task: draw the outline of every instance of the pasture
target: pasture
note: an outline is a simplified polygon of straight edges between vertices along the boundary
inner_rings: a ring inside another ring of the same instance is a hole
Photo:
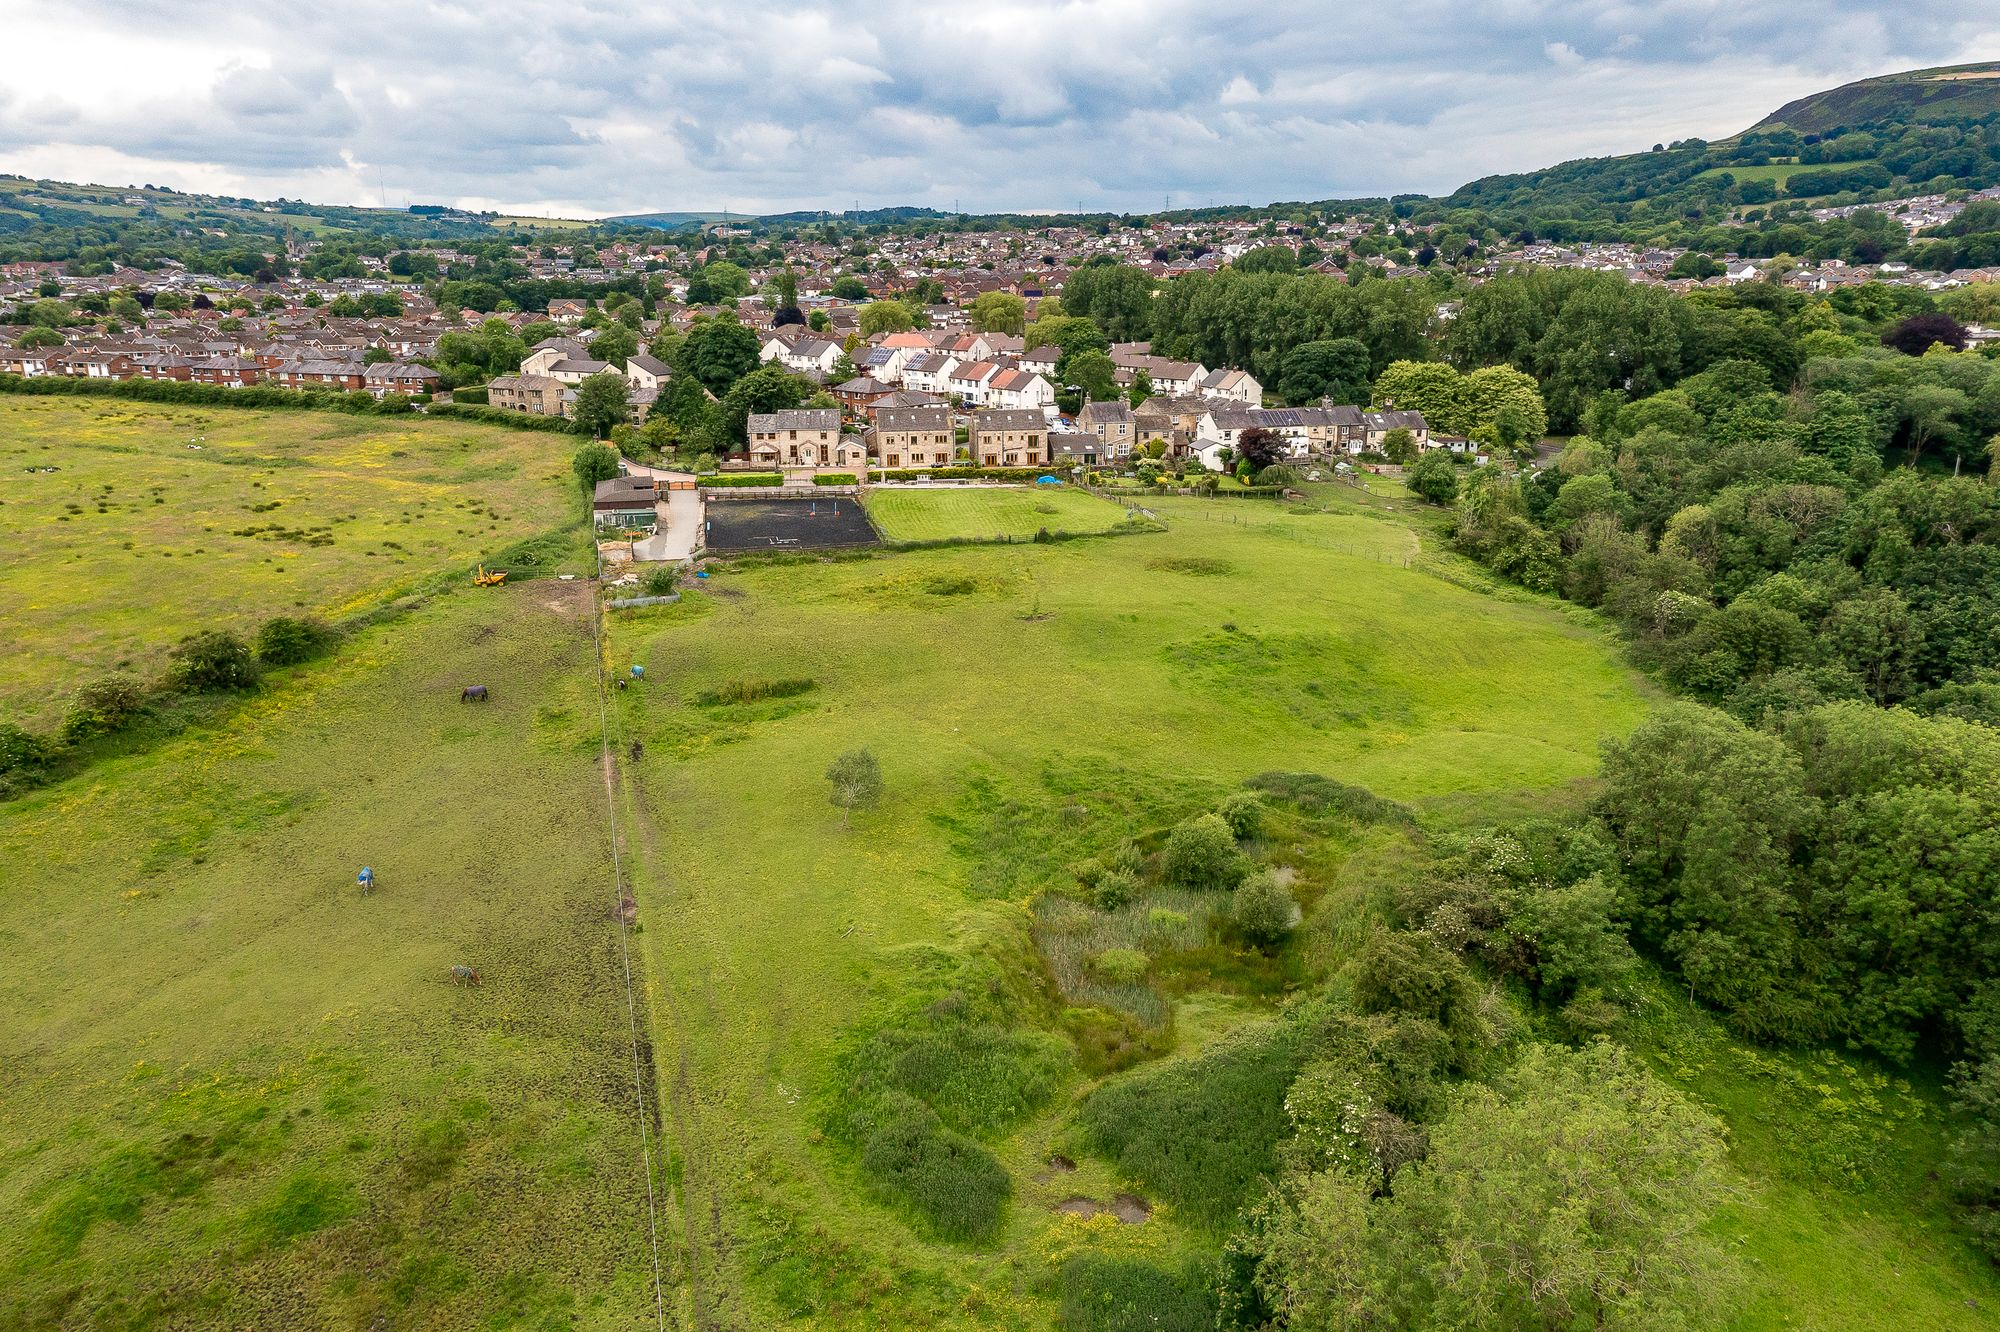
[[[0,656],[0,715],[39,726],[53,721],[75,684],[119,669],[150,677],[180,636],[209,627],[249,633],[271,615],[311,613],[338,620],[410,590],[449,566],[468,565],[570,518],[575,500],[565,439],[460,422],[164,406],[112,399],[0,397],[0,622],[8,627],[9,650]]]
[[[1126,522],[1126,511],[1116,504],[1067,486],[983,487],[874,488],[868,496],[868,512],[886,540],[893,542],[924,542],[957,539],[1028,538],[1044,528],[1052,533],[1099,533]]]
[[[629,1327],[651,1308],[651,1252],[602,783],[587,591],[545,582],[491,593],[456,592],[356,636],[330,661],[278,676],[224,724],[100,766],[74,781],[0,805],[0,1159],[0,1327]],[[460,684],[489,683],[490,705],[460,705]],[[355,872],[366,863],[377,875],[373,895],[359,895]],[[476,967],[483,985],[453,984],[455,965]]]
[[[1147,836],[1260,770],[1309,769],[1429,808],[1504,798],[1532,805],[1595,769],[1598,738],[1636,724],[1643,695],[1598,629],[1537,599],[1500,599],[1435,576],[1411,555],[1409,529],[1376,516],[1301,513],[1264,505],[1181,502],[1215,519],[1167,514],[1172,530],[1118,541],[938,550],[867,559],[726,568],[673,605],[613,616],[613,661],[645,663],[648,682],[619,696],[623,733],[646,747],[626,793],[667,1119],[674,1126],[696,1308],[753,1308],[750,1325],[1047,1327],[1054,1317],[1049,1264],[1075,1246],[1182,1252],[1197,1240],[1166,1208],[1142,1226],[1063,1214],[1079,1195],[1110,1205],[1120,1184],[1100,1161],[1052,1170],[1077,1070],[986,1141],[1013,1181],[993,1236],[968,1245],[943,1242],[878,1197],[867,1167],[822,1137],[856,1041],[897,1014],[1021,989],[1012,1003],[1060,1006],[1036,977],[1028,898],[1075,858],[1125,834]],[[1268,1013],[1283,978],[1259,972],[1238,985],[1190,981],[1168,1029],[1184,1049]],[[822,775],[838,752],[864,744],[880,758],[887,795],[845,827]],[[1336,893],[1338,858],[1313,867],[1321,892]]]

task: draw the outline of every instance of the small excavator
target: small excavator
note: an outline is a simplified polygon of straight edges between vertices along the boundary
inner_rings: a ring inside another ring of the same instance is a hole
[[[487,571],[482,563],[477,568],[473,580],[476,586],[487,587],[499,586],[505,583],[508,574],[503,570]]]

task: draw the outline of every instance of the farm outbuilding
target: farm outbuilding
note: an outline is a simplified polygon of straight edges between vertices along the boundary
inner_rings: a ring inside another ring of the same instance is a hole
[[[658,523],[657,504],[659,497],[654,478],[640,475],[622,475],[597,482],[592,499],[593,521],[597,528],[616,527],[620,528],[651,527]]]

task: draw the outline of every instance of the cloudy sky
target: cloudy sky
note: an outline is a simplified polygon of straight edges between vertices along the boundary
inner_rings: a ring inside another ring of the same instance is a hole
[[[2000,9],[1966,0],[1418,0],[1365,7],[1281,0],[834,0],[348,0],[334,4],[0,0],[9,59],[0,63],[0,172],[352,204],[432,202],[579,216],[662,210],[773,210],[914,204],[971,210],[1159,207],[1448,190],[1473,176],[1743,129],[1789,98],[1874,73],[2000,57]]]

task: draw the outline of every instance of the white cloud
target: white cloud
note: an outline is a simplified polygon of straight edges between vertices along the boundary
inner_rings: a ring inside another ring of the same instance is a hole
[[[50,53],[0,66],[0,171],[350,202],[431,201],[585,214],[729,207],[746,211],[904,203],[984,209],[1153,208],[1170,192],[1178,202],[1261,201],[1448,190],[1474,176],[1741,129],[1789,98],[1872,73],[2000,55],[2000,28],[1957,0],[1907,0],[1891,15],[1871,0],[1827,0],[1802,24],[1791,0],[1415,0],[1387,9],[1350,9],[1337,24],[1285,0],[1242,0],[1221,10],[1192,0],[996,0],[945,6],[930,0],[593,0],[350,0],[339,7],[251,7],[211,0],[144,8],[117,0],[50,0],[7,20],[8,50]]]

